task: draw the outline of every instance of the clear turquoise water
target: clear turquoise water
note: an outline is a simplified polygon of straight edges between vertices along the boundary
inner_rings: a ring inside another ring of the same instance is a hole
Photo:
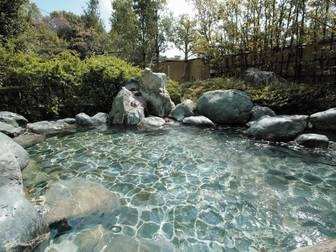
[[[75,229],[64,235],[64,239],[85,228],[103,223],[108,228],[117,227],[121,228],[120,233],[130,237],[149,239],[164,238],[183,251],[260,251],[264,248],[268,251],[289,251],[299,246],[315,244],[324,239],[336,237],[336,156],[333,150],[319,151],[298,150],[277,146],[273,146],[247,139],[237,130],[230,129],[218,130],[200,129],[189,127],[173,127],[154,132],[114,129],[102,132],[96,131],[81,132],[70,136],[49,138],[46,142],[30,148],[29,152],[40,166],[41,171],[49,175],[47,179],[32,178],[27,185],[29,191],[36,199],[43,195],[47,186],[57,180],[78,177],[101,183],[112,191],[117,192],[121,199],[122,207],[119,211],[113,212],[110,217],[94,216],[74,223]]]

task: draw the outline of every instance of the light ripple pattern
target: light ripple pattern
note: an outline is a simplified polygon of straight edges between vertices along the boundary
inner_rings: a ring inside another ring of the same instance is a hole
[[[299,246],[315,244],[322,240],[336,237],[336,179],[335,154],[332,150],[320,151],[297,150],[248,140],[237,131],[232,129],[218,130],[201,129],[190,127],[172,127],[160,131],[148,132],[120,129],[111,129],[105,132],[91,131],[78,133],[68,136],[51,138],[44,142],[29,149],[31,156],[39,165],[39,172],[49,175],[47,181],[30,181],[28,190],[35,199],[43,196],[48,185],[60,179],[71,179],[77,177],[101,183],[111,190],[118,193],[123,206],[108,217],[95,216],[73,223],[77,228],[69,232],[80,232],[88,226],[109,223],[110,230],[120,227],[122,234],[135,238],[155,240],[159,237],[170,241],[182,251],[260,251],[264,248],[268,251],[289,251]]]

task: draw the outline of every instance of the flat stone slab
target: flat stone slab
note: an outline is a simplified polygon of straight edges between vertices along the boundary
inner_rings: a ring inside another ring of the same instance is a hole
[[[63,121],[40,121],[42,122],[38,122],[27,124],[28,131],[29,130],[34,133],[44,135],[48,135],[46,136],[61,134],[72,133],[76,131],[76,127],[67,123]]]

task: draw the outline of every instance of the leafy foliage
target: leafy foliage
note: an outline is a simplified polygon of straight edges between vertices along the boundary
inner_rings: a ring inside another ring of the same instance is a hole
[[[79,56],[68,51],[62,53],[48,59],[33,54],[23,53],[17,53],[0,47],[0,60],[1,64],[0,73],[0,88],[5,89],[9,89],[19,87],[22,93],[22,100],[13,100],[11,105],[21,110],[20,113],[33,117],[36,110],[42,110],[43,118],[53,118],[59,115],[73,115],[86,106],[94,107],[96,111],[109,111],[114,97],[119,90],[122,84],[126,81],[140,76],[140,69],[137,68],[119,59],[107,56],[93,56],[83,60]]]
[[[5,40],[12,36],[19,34],[23,29],[24,28],[24,24],[22,19],[20,15],[20,9],[22,5],[27,1],[25,0],[1,0],[0,3],[0,38],[1,40]]]
[[[175,104],[177,104],[181,103],[182,96],[182,92],[180,84],[170,79],[169,78],[167,85],[167,90],[169,93],[171,98]]]

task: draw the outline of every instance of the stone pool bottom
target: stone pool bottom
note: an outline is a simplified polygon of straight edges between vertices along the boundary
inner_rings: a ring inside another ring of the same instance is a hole
[[[85,242],[85,235],[89,230],[102,228],[136,240],[157,240],[170,242],[180,251],[289,251],[299,246],[315,244],[323,240],[336,238],[336,153],[331,149],[324,151],[313,151],[269,145],[265,143],[246,139],[237,129],[212,130],[189,127],[172,127],[161,130],[150,132],[120,129],[111,129],[104,131],[93,130],[62,137],[54,137],[29,149],[30,156],[38,163],[39,174],[25,180],[26,189],[34,200],[41,203],[46,190],[54,181],[78,178],[100,183],[110,190],[118,194],[122,205],[121,209],[104,216],[92,216],[71,222],[72,230],[50,238],[49,245],[71,251]]]

